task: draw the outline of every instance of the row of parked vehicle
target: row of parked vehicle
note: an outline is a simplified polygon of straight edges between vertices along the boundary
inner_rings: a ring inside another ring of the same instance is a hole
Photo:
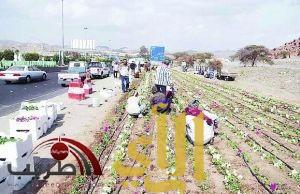
[[[103,62],[92,62],[88,63],[84,62],[73,62],[75,61],[69,63],[68,69],[58,73],[58,84],[63,86],[67,86],[71,81],[78,79],[84,80],[88,76],[92,78],[104,78],[109,76],[110,72],[110,65]],[[15,82],[22,82],[29,83],[34,80],[39,80],[43,81],[47,79],[47,73],[33,66],[13,66],[8,68],[8,69],[4,71],[0,71],[0,80],[4,80],[8,84]]]
[[[70,62],[67,70],[59,73],[58,76],[58,84],[62,84],[60,85],[65,86],[67,85],[74,80],[79,79],[83,81],[88,76],[93,79],[96,78],[102,78],[109,77],[110,71],[109,65],[103,62],[91,62],[87,64],[84,62]]]
[[[206,78],[214,79],[215,78],[222,80],[229,81],[234,81],[237,76],[237,73],[229,72],[228,70],[224,69],[218,71],[210,67],[203,66],[199,66],[195,69],[195,73],[198,74],[202,75]]]

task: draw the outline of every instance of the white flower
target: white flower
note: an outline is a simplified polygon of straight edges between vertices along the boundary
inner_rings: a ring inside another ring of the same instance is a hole
[[[213,154],[213,159],[219,160],[221,157],[221,155],[219,154]]]
[[[112,189],[110,188],[112,187],[104,186],[103,188],[103,192],[101,193],[110,193]]]
[[[274,164],[272,164],[276,167],[279,167],[283,165],[283,164],[280,160],[276,160],[278,161],[274,162]]]
[[[291,171],[292,176],[296,176],[298,173],[298,171],[294,169],[293,168],[292,173]]]

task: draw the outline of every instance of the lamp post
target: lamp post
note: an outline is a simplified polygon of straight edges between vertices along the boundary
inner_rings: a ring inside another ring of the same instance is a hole
[[[61,0],[62,4],[61,14],[62,24],[61,28],[62,32],[62,49],[60,57],[60,64],[63,65],[64,65],[64,21],[63,8],[64,10],[63,1],[65,0]]]
[[[85,38],[84,36],[85,41],[84,39],[85,44],[84,48],[86,49],[86,54],[85,52],[86,57],[86,61],[87,61],[88,55],[88,46],[87,33],[88,27],[84,27],[83,30],[84,30],[84,34]]]

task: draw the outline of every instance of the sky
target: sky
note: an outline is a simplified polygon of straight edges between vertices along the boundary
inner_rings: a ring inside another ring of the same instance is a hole
[[[203,51],[234,50],[250,44],[260,44],[272,48],[277,47],[300,36],[300,0],[64,0],[65,45],[70,45],[72,39],[82,39],[86,38],[96,40],[96,45],[105,45],[115,48],[125,47],[138,48],[142,45],[151,46],[164,46],[170,51],[197,50]],[[12,40],[24,42],[44,42],[50,44],[61,44],[61,0],[0,0],[0,40]],[[84,30],[85,26],[89,29]]]

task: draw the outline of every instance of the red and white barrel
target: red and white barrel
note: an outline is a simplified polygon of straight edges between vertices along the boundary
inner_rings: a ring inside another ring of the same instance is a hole
[[[68,96],[70,99],[83,100],[85,99],[85,93],[83,88],[83,84],[79,79],[78,81],[74,81],[69,83]]]
[[[85,94],[86,95],[88,95],[92,93],[93,92],[92,87],[91,79],[85,79],[83,87]]]

